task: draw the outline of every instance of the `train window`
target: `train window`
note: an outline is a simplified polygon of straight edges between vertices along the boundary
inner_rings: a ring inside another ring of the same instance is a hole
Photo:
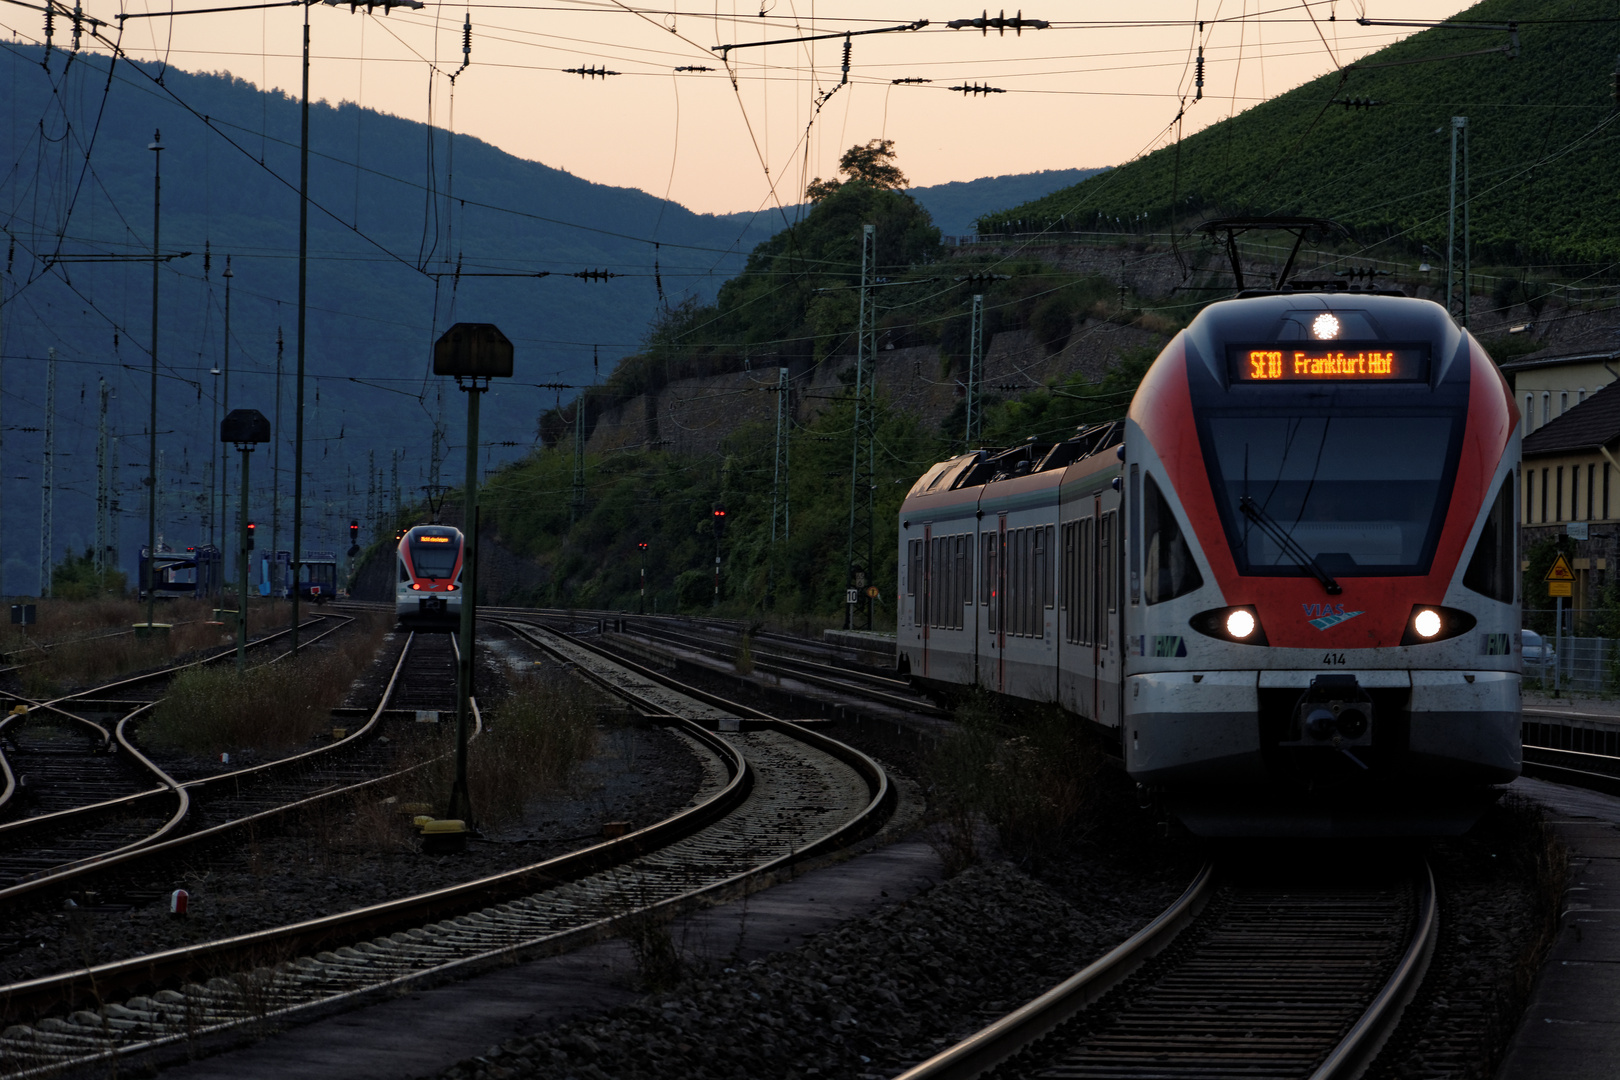
[[[412,579],[410,573],[407,568],[403,559],[398,561],[399,579],[400,582],[408,582]]]
[[[1048,525],[1042,529],[1045,553],[1042,559],[1043,587],[1043,608],[1053,608],[1056,601],[1056,568],[1054,562],[1054,526]]]
[[[1024,632],[1024,581],[1027,565],[1027,550],[1025,544],[1028,530],[1018,529],[1011,533],[1009,568],[1006,599],[1010,622],[1009,632],[1021,636]]]
[[[1487,517],[1464,575],[1463,584],[1471,590],[1503,603],[1513,603],[1518,578],[1515,545],[1517,531],[1515,527],[1513,476],[1511,472],[1506,478]]]
[[[990,601],[991,585],[994,568],[994,535],[986,534],[981,537],[981,574],[979,584],[979,605],[988,607]]]
[[[1076,592],[1079,611],[1077,618],[1080,624],[1079,639],[1082,644],[1092,644],[1095,640],[1094,630],[1096,622],[1095,602],[1097,566],[1095,556],[1095,520],[1088,517],[1079,523],[1076,565],[1078,578]]]
[[[907,582],[907,596],[916,596],[916,591],[918,564],[918,548],[921,540],[911,538],[908,542]]]
[[[965,624],[965,608],[972,604],[971,585],[971,537],[964,533],[956,538],[955,556],[957,579],[957,599],[954,605],[955,615],[955,629],[962,630]]]
[[[413,540],[409,545],[412,564],[418,576],[427,579],[444,580],[452,577],[460,552],[458,543],[423,543]]]
[[[1105,609],[1110,612],[1116,610],[1114,582],[1117,576],[1113,550],[1113,528],[1117,513],[1111,510],[1101,518],[1098,527],[1097,559],[1100,571],[1099,578],[1100,594],[1096,602],[1096,611],[1100,615]],[[1099,619],[1094,640],[1106,646],[1103,621]]]
[[[1146,604],[1153,605],[1182,596],[1202,587],[1203,582],[1182,531],[1168,502],[1163,496],[1153,476],[1149,475],[1145,480],[1143,495],[1143,532],[1146,547],[1145,558],[1146,575],[1143,584]]]

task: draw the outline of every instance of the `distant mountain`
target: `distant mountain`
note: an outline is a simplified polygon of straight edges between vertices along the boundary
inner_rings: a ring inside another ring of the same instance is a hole
[[[909,189],[909,193],[930,213],[936,226],[946,235],[961,235],[975,232],[977,218],[1014,205],[1028,202],[1080,182],[1105,170],[1098,168],[1047,170],[1031,173],[996,176]]]
[[[230,407],[255,407],[274,420],[279,339],[282,416],[278,441],[254,455],[251,511],[269,548],[273,486],[280,490],[280,547],[290,548],[296,312],[298,101],[230,77],[68,54],[1,42],[0,219],[7,259],[0,267],[0,354],[3,358],[0,592],[23,595],[38,589],[47,356],[57,350],[52,561],[94,544],[99,377],[112,388],[107,424],[115,442],[118,562],[131,573],[145,534],[154,163],[162,166],[161,250],[191,255],[162,263],[159,301],[160,532],[173,545],[206,542],[211,460],[217,459],[214,367],[224,360],[225,259],[231,258]],[[784,226],[782,211],[702,216],[641,191],[596,184],[460,134],[454,141],[454,193],[449,191],[450,146],[445,131],[349,104],[311,106],[309,313],[306,353],[306,548],[342,548],[351,517],[370,527],[398,491],[412,501],[427,482],[441,392],[448,444],[441,480],[455,485],[463,475],[465,398],[429,372],[431,340],[455,321],[493,321],[516,343],[516,375],[487,394],[481,412],[486,465],[497,465],[527,452],[541,411],[604,376],[639,344],[664,301],[710,300],[754,248]],[[970,214],[1053,189],[1067,175],[1055,172],[918,189],[912,193],[960,232]],[[147,149],[161,130],[162,155]]]
[[[162,130],[162,251],[192,253],[162,264],[159,325],[162,530],[172,544],[207,540],[202,511],[214,441],[212,366],[223,360],[224,259],[232,257],[231,407],[254,407],[274,418],[278,333],[282,341],[281,547],[289,547],[296,311],[298,102],[225,76],[183,73],[120,61],[111,70],[105,57],[54,53],[47,71],[39,49],[0,42],[0,83],[9,94],[0,130],[0,227],[5,228],[0,350],[4,358],[4,501],[0,508],[1,592],[32,593],[38,586],[40,501],[48,352],[58,355],[53,560],[93,544],[98,376],[113,387],[108,427],[119,437],[120,563],[130,570],[145,535],[144,487],[150,351],[154,130]],[[456,320],[496,322],[517,345],[516,377],[492,390],[482,406],[482,438],[491,465],[521,454],[533,443],[537,414],[636,349],[663,296],[708,298],[779,223],[698,214],[634,189],[595,184],[463,135],[455,137],[454,203],[446,197],[449,148],[445,131],[350,105],[312,105],[306,480],[309,547],[340,547],[350,517],[365,518],[373,457],[389,502],[395,483],[410,500],[427,480],[440,381],[429,375],[432,338]],[[464,398],[451,385],[443,391],[450,447],[443,478],[453,484],[462,476]],[[273,448],[255,455],[252,515],[269,525]],[[567,276],[590,270],[613,275],[596,280]],[[81,261],[46,263],[57,251]]]

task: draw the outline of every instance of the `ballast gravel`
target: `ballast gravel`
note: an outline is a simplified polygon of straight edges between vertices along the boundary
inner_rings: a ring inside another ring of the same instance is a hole
[[[719,1078],[888,1077],[941,1050],[1044,991],[1124,939],[1162,910],[1188,882],[1163,873],[1142,877],[1099,861],[1074,873],[1063,892],[1003,862],[983,863],[873,917],[851,921],[788,952],[686,978],[672,989],[600,1016],[562,1026],[533,1039],[511,1041],[440,1073],[440,1080],[500,1080],[523,1077],[593,1080],[711,1080]]]

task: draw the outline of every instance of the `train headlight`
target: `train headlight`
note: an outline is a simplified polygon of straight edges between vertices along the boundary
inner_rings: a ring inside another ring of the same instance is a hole
[[[1401,642],[1402,646],[1432,643],[1457,637],[1473,629],[1477,623],[1476,617],[1466,611],[1433,605],[1413,605]]]
[[[1267,639],[1256,610],[1251,604],[1207,610],[1194,616],[1188,621],[1191,628],[1204,635],[1233,643],[1252,645],[1268,645]]]
[[[421,590],[421,584],[413,582],[409,587],[413,590]]]

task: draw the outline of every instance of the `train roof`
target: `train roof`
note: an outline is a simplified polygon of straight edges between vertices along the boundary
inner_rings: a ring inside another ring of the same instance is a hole
[[[1117,445],[1123,440],[1123,422],[1112,421],[1104,424],[1085,426],[1068,439],[1056,442],[1037,442],[1033,438],[1010,448],[980,449],[935,465],[920,477],[908,494],[908,499],[926,495],[937,495],[1044,472],[1059,471],[1076,462]]]

